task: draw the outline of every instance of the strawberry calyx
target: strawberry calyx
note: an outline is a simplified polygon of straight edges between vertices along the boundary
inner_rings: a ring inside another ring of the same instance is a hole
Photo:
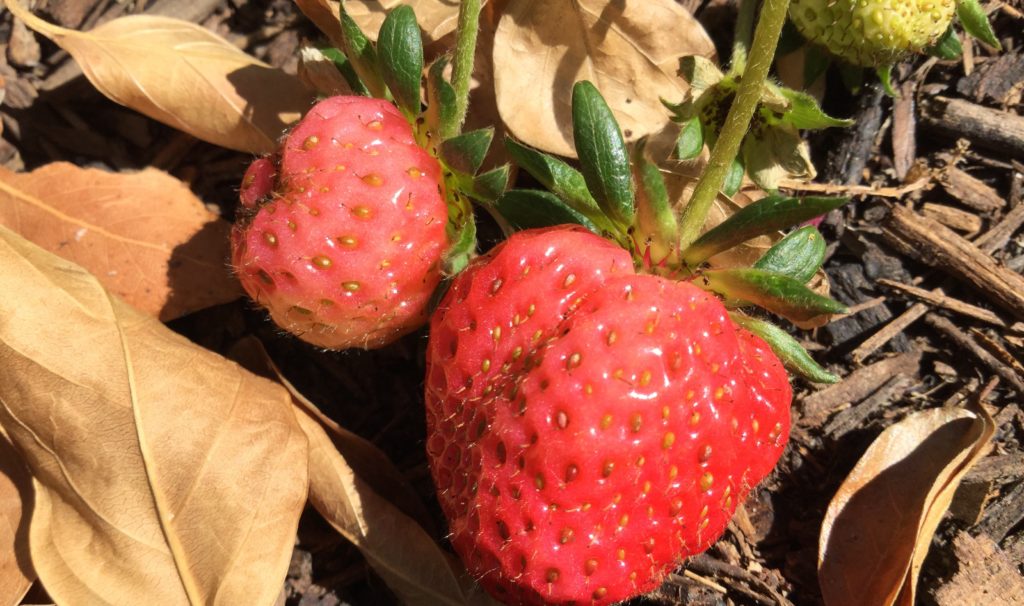
[[[819,272],[824,258],[823,238],[814,226],[803,227],[780,239],[751,267],[719,267],[714,257],[754,238],[774,234],[840,207],[847,199],[818,197],[794,198],[773,194],[750,204],[685,247],[680,243],[684,225],[681,210],[670,198],[661,170],[641,140],[632,150],[627,149],[615,118],[594,85],[586,81],[577,83],[572,93],[575,142],[580,160],[580,170],[559,159],[510,139],[504,142],[512,158],[548,190],[509,190],[496,199],[491,207],[514,230],[575,223],[614,242],[631,253],[636,270],[691,283],[718,296],[736,315],[754,306],[798,323],[846,311],[840,303],[812,291],[806,284]],[[787,332],[767,322],[751,318],[748,329],[765,339],[794,371],[813,381],[836,381],[805,353],[797,353]]]

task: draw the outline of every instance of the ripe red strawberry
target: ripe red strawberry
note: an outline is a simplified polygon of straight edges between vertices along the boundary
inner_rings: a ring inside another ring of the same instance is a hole
[[[439,162],[416,144],[410,125],[392,103],[365,97],[333,97],[316,104],[284,141],[278,156],[256,160],[245,174],[241,189],[242,213],[232,233],[233,263],[249,296],[267,308],[277,324],[313,344],[334,349],[383,346],[426,322],[426,305],[441,277],[441,257],[448,247],[447,216]]]
[[[456,551],[491,593],[510,604],[608,604],[654,589],[684,557],[705,550],[722,532],[738,504],[774,466],[787,439],[792,391],[782,365],[763,340],[734,325],[718,299],[689,283],[636,274],[628,252],[582,229],[560,227],[518,232],[456,277],[433,317],[427,355],[428,456]]]

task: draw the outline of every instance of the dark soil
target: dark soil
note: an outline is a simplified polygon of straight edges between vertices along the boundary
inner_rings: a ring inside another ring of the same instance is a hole
[[[1011,116],[1024,115],[1024,2],[992,3],[995,28],[1006,48],[1000,55],[975,46],[971,61],[942,62],[924,57],[898,67],[894,73],[900,99],[886,97],[870,73],[857,93],[851,95],[835,70],[829,71],[823,107],[833,115],[857,118],[855,128],[828,130],[810,137],[820,178],[843,194],[848,186],[903,187],[930,173],[936,178],[901,197],[857,195],[853,203],[829,215],[821,228],[830,243],[827,266],[833,295],[856,312],[825,327],[797,333],[830,370],[849,379],[824,395],[811,396],[819,389],[798,380],[793,439],[775,473],[750,498],[713,549],[691,561],[659,591],[633,604],[822,604],[816,577],[818,538],[824,513],[837,488],[874,438],[886,427],[916,410],[957,404],[994,377],[1001,379],[988,401],[998,426],[993,453],[969,475],[935,537],[921,576],[919,603],[946,605],[936,594],[966,563],[953,540],[962,533],[989,537],[1020,571],[1024,560],[1023,395],[1024,317],[1003,306],[991,289],[971,283],[935,255],[913,255],[891,235],[891,206],[906,205],[974,242],[1004,270],[1020,273],[1024,266],[1024,140],[1013,147],[941,112],[937,97],[963,100]],[[17,31],[7,12],[0,17],[0,40],[8,45],[0,66],[5,88],[0,163],[13,170],[29,170],[57,160],[121,171],[157,166],[190,183],[196,194],[232,219],[240,177],[251,157],[199,142],[108,101],[87,83],[64,52],[42,38]],[[381,351],[325,353],[279,332],[261,311],[240,300],[173,321],[172,328],[205,347],[225,354],[243,336],[257,335],[288,378],[332,418],[383,448],[412,484],[435,517],[434,536],[444,542],[444,528],[425,461],[421,386],[424,333],[416,333]],[[259,58],[294,71],[298,44],[320,36],[288,0],[157,1],[47,0],[39,12],[67,27],[89,27],[110,16],[159,8],[170,15],[185,14],[237,41]],[[397,603],[359,554],[310,510],[303,518],[286,588],[288,604],[361,606]],[[921,300],[880,280],[909,284],[993,312],[1001,326]],[[727,50],[732,8],[726,2],[692,2],[721,47]],[[864,343],[879,332],[886,337],[869,348]],[[28,599],[38,602],[46,597],[37,589]]]

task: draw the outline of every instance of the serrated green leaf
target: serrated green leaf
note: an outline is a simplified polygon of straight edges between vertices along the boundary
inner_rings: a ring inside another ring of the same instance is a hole
[[[455,275],[463,270],[475,254],[476,248],[476,225],[471,213],[457,231],[453,245],[445,252],[443,260],[443,270],[446,275]]]
[[[578,224],[600,236],[601,231],[597,225],[586,216],[567,205],[557,196],[549,192],[537,190],[509,190],[499,197],[495,204],[498,211],[509,224],[517,229],[526,229],[546,227],[564,224]]]
[[[684,123],[681,131],[675,145],[674,155],[681,160],[688,160],[696,157],[703,151],[704,145],[704,138],[703,127],[698,116],[694,116]]]
[[[956,32],[955,27],[951,24],[941,38],[932,46],[926,49],[926,53],[941,59],[948,60],[955,60],[961,57],[963,52],[962,45]]]
[[[447,55],[443,55],[433,62],[428,71],[427,82],[427,104],[426,119],[430,130],[440,133],[442,138],[455,136],[458,131],[456,112],[456,93],[453,87],[444,77],[444,72],[450,60]]]
[[[978,0],[957,0],[957,15],[965,31],[973,37],[997,50],[1001,50],[1001,45],[995,35],[984,9]]]
[[[679,224],[668,193],[665,181],[657,165],[648,158],[641,143],[634,150],[633,165],[637,187],[636,233],[634,238],[638,247],[642,250],[647,250],[655,262],[662,262],[678,252],[678,244]]]
[[[845,204],[849,199],[843,198],[812,197],[794,198],[771,195],[745,207],[714,228],[704,234],[683,252],[683,260],[691,267],[696,267],[711,257],[755,237],[777,231],[822,215]]]
[[[587,186],[602,210],[610,217],[626,225],[632,224],[635,212],[631,173],[626,145],[618,125],[609,107],[594,85],[586,81],[580,81],[574,86],[572,96],[573,131],[576,149]]]
[[[803,283],[807,283],[815,275],[822,265],[826,251],[826,246],[824,238],[815,226],[805,226],[792,232],[773,246],[754,264],[754,268],[787,275]]]
[[[491,170],[479,175],[474,179],[473,192],[473,196],[486,202],[493,202],[506,190],[509,184],[510,176],[510,165],[506,164],[497,168]]]
[[[380,98],[390,98],[387,88],[381,75],[376,52],[372,44],[362,31],[358,25],[346,12],[342,2],[340,10],[340,18],[342,31],[344,51],[363,84],[372,96]]]
[[[781,88],[782,95],[788,100],[790,107],[783,115],[783,121],[801,130],[812,130],[833,127],[846,127],[854,124],[853,120],[835,118],[828,115],[821,109],[814,97],[809,94],[785,88]]]
[[[387,14],[381,26],[378,37],[377,48],[382,75],[399,107],[410,122],[414,122],[421,110],[421,77],[424,65],[422,41],[414,12],[411,6],[400,5]]]
[[[691,98],[699,96],[704,91],[713,86],[723,79],[724,74],[712,60],[700,55],[692,55],[681,58],[679,73],[689,85]]]
[[[809,154],[809,147],[797,128],[787,124],[780,124],[775,126],[760,128],[749,133],[743,140],[741,156],[748,176],[761,188],[767,191],[777,191],[781,179],[811,180],[816,174]]]
[[[513,161],[569,205],[579,211],[590,214],[600,211],[599,207],[588,189],[583,175],[568,164],[552,156],[524,145],[506,136],[505,146]]]
[[[355,70],[352,63],[341,50],[333,47],[319,47],[318,50],[334,64],[352,90],[354,94],[365,96],[369,96],[370,92],[361,80]]]
[[[493,126],[473,131],[444,140],[439,149],[440,156],[451,169],[467,175],[474,175],[484,161],[494,135]]]
[[[741,268],[737,269],[709,270],[703,273],[704,284],[709,289],[731,300],[756,305],[792,321],[806,321],[825,314],[844,313],[847,309],[841,303],[813,292],[800,281],[785,275],[759,269]]]
[[[742,185],[745,170],[742,162],[739,158],[735,158],[730,166],[729,171],[723,184],[723,193],[730,197],[736,194]]]
[[[821,367],[797,341],[783,329],[769,322],[734,312],[729,315],[735,323],[763,339],[780,359],[786,367],[810,381],[820,383],[837,383],[840,378]]]

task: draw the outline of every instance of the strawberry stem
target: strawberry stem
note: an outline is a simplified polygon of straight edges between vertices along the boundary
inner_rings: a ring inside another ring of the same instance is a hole
[[[733,161],[737,156],[742,142],[762,95],[762,90],[773,61],[780,34],[788,12],[789,0],[764,0],[749,54],[749,61],[743,74],[735,100],[731,106],[717,140],[712,150],[710,159],[681,218],[682,227],[680,239],[682,250],[693,243],[700,234],[711,206],[723,186]]]
[[[452,85],[455,91],[456,107],[454,118],[451,124],[444,125],[442,136],[448,138],[459,134],[466,118],[468,107],[470,82],[473,70],[481,9],[481,0],[463,0],[460,5],[458,21],[456,45],[453,60]]]

